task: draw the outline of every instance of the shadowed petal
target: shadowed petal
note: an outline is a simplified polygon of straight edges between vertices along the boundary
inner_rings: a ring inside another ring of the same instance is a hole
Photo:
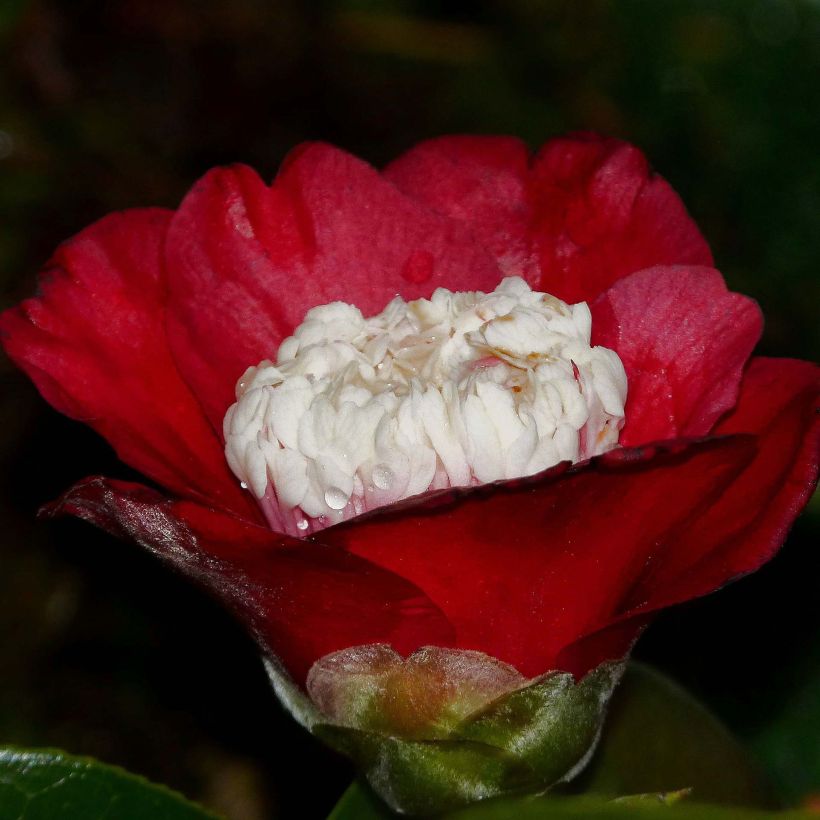
[[[738,406],[716,427],[719,434],[756,433],[757,451],[754,460],[702,514],[685,521],[664,546],[632,580],[630,588],[595,631],[566,648],[558,658],[562,668],[577,669],[611,657],[611,648],[624,643],[647,622],[652,612],[712,591],[730,581],[753,571],[768,560],[782,544],[793,521],[810,498],[816,484],[820,454],[820,370],[812,364],[796,360],[754,358],[744,376]]]
[[[638,607],[643,611],[657,608],[707,592],[737,577],[755,570],[772,556],[781,545],[794,520],[808,501],[816,485],[820,455],[820,369],[807,362],[785,359],[753,358],[743,380],[738,405],[714,430],[717,435],[752,433],[757,435],[758,451],[754,461],[713,505],[707,514],[689,522],[680,531],[663,560],[652,566],[638,579],[625,608]]]
[[[720,440],[660,445],[633,450],[615,451],[566,472],[563,466],[534,478],[483,487],[357,519],[322,532],[322,540],[345,548],[406,578],[419,587],[443,610],[455,628],[459,648],[477,649],[509,663],[529,677],[554,668],[559,650],[596,628],[624,596],[645,565],[675,540],[677,530],[705,512],[753,459],[755,447],[752,437],[738,436]]]
[[[78,484],[46,510],[51,515],[71,513],[116,535],[134,540],[216,594],[239,615],[266,651],[277,656],[300,686],[314,661],[333,651],[357,645],[386,642],[405,654],[425,644],[450,645],[453,639],[452,629],[439,609],[410,582],[341,549],[288,537],[191,502],[173,501],[140,485],[93,477]]]

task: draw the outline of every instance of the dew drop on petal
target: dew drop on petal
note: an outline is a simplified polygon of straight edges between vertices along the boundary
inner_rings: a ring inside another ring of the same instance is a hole
[[[325,502],[330,509],[337,510],[341,510],[347,505],[349,498],[339,487],[331,486],[324,493]]]
[[[380,489],[385,490],[389,489],[393,482],[395,477],[392,470],[387,465],[379,464],[374,467],[372,473],[372,478],[374,485]]]
[[[401,274],[404,279],[414,284],[420,284],[425,282],[430,279],[433,273],[435,261],[431,253],[423,250],[416,250],[411,253],[407,259],[402,269]]]

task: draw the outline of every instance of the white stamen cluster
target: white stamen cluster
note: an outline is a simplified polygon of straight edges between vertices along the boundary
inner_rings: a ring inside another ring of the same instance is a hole
[[[436,291],[431,298],[407,302],[396,296],[379,315],[367,318],[356,307],[339,301],[310,309],[301,325],[281,344],[276,364],[266,360],[246,371],[237,384],[237,400],[224,419],[227,459],[236,476],[258,497],[273,527],[302,535],[377,507],[433,489],[478,484],[530,475],[563,461],[580,461],[615,447],[623,423],[627,384],[623,365],[613,350],[590,346],[591,316],[586,303],[569,305],[548,294],[533,291],[521,278],[505,278],[493,293]]]

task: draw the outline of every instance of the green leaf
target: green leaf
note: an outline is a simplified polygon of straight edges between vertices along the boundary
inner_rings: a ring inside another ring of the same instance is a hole
[[[439,816],[440,820],[566,820],[741,820],[813,820],[814,814],[791,811],[781,814],[757,810],[712,806],[675,800],[679,795],[638,795],[612,800],[591,796],[564,797],[534,796],[492,799],[452,813]],[[397,816],[378,800],[366,784],[356,782],[348,789],[327,820],[389,820]]]
[[[88,758],[72,756],[57,750],[32,750],[5,748],[0,750],[0,820],[150,820],[217,820],[215,816],[164,786],[153,784],[141,777]]]
[[[680,790],[669,792],[636,794],[623,796],[614,798],[613,802],[620,804],[632,806],[661,805],[673,805],[686,798],[691,795],[691,789],[680,789]]]
[[[778,802],[766,776],[756,762],[715,717],[677,685],[656,671],[640,664],[631,663],[620,685],[613,696],[600,744],[588,768],[571,786],[572,790],[613,795],[666,792],[679,789],[692,788],[692,800],[699,802],[777,808]]]
[[[447,815],[447,820],[549,820],[636,820],[776,820],[780,815],[765,811],[713,806],[684,802],[673,805],[654,804],[647,802],[638,806],[633,803],[624,803],[585,796],[572,798],[532,797],[490,801]],[[816,816],[808,813],[791,811],[782,815],[784,820],[816,820]],[[336,820],[353,820],[350,816]],[[363,816],[361,820],[371,820],[368,816]]]
[[[770,712],[758,722],[749,739],[751,748],[763,761],[786,797],[797,800],[808,793],[817,792],[820,781],[820,665],[820,655],[815,652],[815,658],[804,658],[797,669],[784,676],[783,689],[771,695]]]

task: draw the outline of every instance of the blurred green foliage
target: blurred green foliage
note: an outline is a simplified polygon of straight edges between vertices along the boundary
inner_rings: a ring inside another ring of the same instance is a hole
[[[423,137],[448,132],[515,133],[534,146],[561,131],[591,127],[640,144],[658,170],[679,190],[708,238],[731,287],[758,298],[768,319],[762,349],[768,353],[818,359],[820,164],[820,4],[813,0],[479,0],[467,5],[435,0],[95,0],[0,0],[0,300],[5,306],[33,289],[33,275],[59,241],[112,209],[151,204],[173,206],[198,175],[214,164],[245,160],[270,177],[287,151],[302,139],[328,139],[380,165]],[[74,522],[35,523],[35,507],[87,473],[129,474],[93,434],[49,411],[23,378],[1,364],[0,555],[0,740],[31,745],[56,745],[121,764],[169,784],[238,820],[327,814],[351,775],[348,768],[291,724],[272,701],[251,644],[215,605],[130,547]],[[767,765],[787,798],[798,803],[820,788],[820,611],[816,606],[820,522],[817,508],[799,523],[780,557],[750,580],[663,616],[639,644],[638,654],[661,665],[713,706]],[[294,786],[307,769],[315,774],[308,796]]]
[[[89,758],[71,756],[56,750],[31,750],[0,748],[0,820],[105,820],[114,817],[121,820],[221,820],[208,812],[161,785],[155,784],[117,768],[102,764]]]

